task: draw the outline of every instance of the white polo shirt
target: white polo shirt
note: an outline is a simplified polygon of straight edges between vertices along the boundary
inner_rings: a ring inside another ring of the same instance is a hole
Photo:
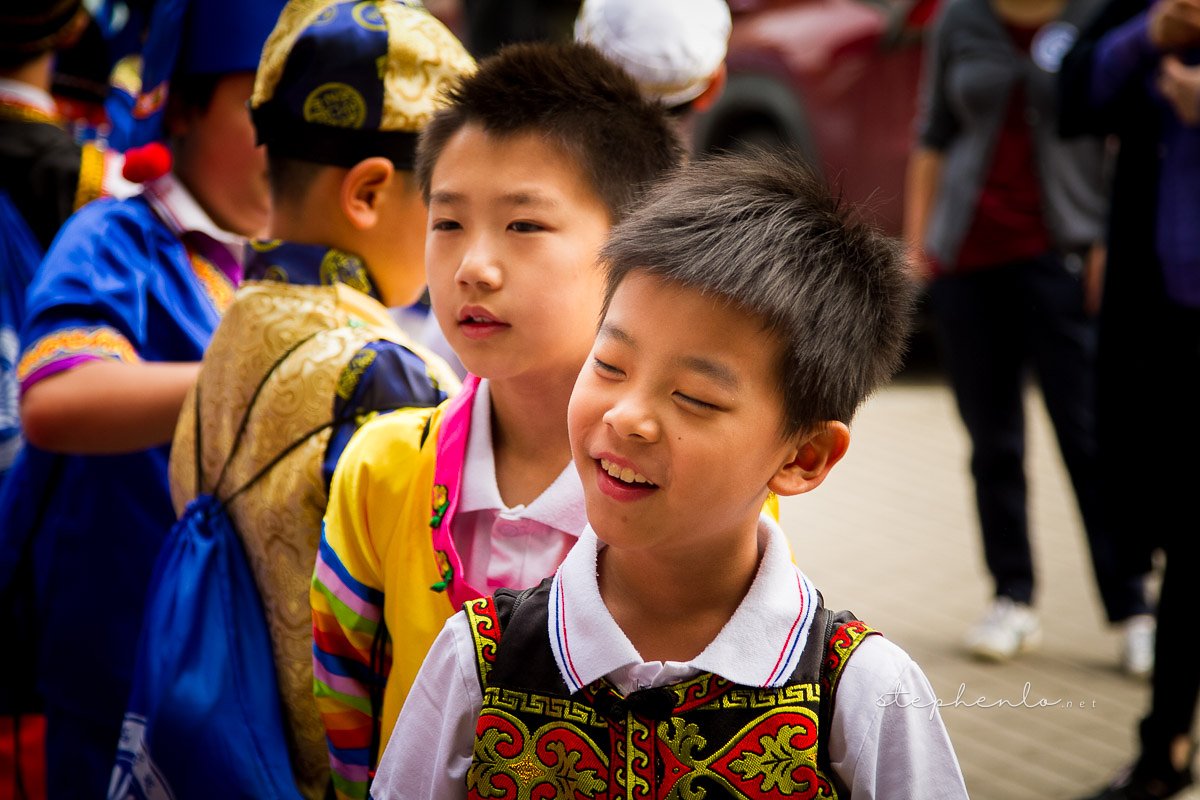
[[[644,662],[600,600],[595,557],[603,545],[588,527],[554,576],[547,630],[563,680],[573,690],[605,675],[622,693],[681,682],[705,671],[749,686],[778,686],[789,678],[812,626],[816,594],[810,582],[792,562],[785,536],[774,521],[763,515],[759,525],[761,560],[755,579],[737,611],[710,645],[690,662]],[[934,692],[920,668],[900,647],[880,636],[870,636],[857,648],[841,675],[828,744],[832,767],[856,800],[960,799],[968,797],[958,762],[937,709]],[[477,674],[475,649],[465,613],[460,612],[447,622],[422,666],[384,753],[370,794],[377,800],[450,800],[464,797],[482,696]]]

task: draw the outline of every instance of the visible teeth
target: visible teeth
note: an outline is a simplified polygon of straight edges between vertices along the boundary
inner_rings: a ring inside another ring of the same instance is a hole
[[[650,485],[654,485],[645,477],[636,472],[632,469],[627,467],[623,468],[606,459],[600,459],[601,467],[611,476],[626,483],[637,483]]]

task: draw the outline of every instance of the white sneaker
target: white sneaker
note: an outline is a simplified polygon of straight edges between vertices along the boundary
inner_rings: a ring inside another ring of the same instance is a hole
[[[1029,605],[1015,602],[1010,598],[1002,596],[995,598],[987,613],[969,632],[965,640],[965,646],[975,656],[981,659],[998,662],[1007,661],[1019,653],[1031,650],[1039,644],[1041,639],[1041,628],[1036,614]]]
[[[1129,618],[1123,622],[1123,637],[1121,657],[1121,666],[1126,674],[1136,677],[1147,677],[1152,673],[1154,665],[1155,631],[1156,625],[1154,617],[1148,614],[1140,614]]]

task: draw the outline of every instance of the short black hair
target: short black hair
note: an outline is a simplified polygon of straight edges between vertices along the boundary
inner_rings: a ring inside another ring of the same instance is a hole
[[[512,43],[481,62],[474,74],[464,77],[448,94],[448,106],[437,113],[421,132],[415,170],[424,195],[428,201],[432,171],[447,142],[468,124],[476,124],[491,136],[503,137],[529,132],[539,133],[573,159],[615,223],[648,183],[682,161],[686,151],[666,111],[660,104],[645,99],[632,77],[592,46],[574,42]]]
[[[348,169],[334,165],[277,155],[266,145],[268,169],[268,180],[272,196],[276,203],[302,198],[309,192],[319,174],[324,170],[332,168]],[[415,178],[411,170],[395,169],[396,179],[403,182],[405,194],[416,190]]]
[[[170,109],[168,113],[185,115],[191,113],[204,114],[210,107],[219,83],[225,75],[217,74],[188,75],[179,70],[170,80],[167,100]]]
[[[831,421],[849,422],[859,405],[901,367],[911,327],[916,292],[906,272],[900,243],[854,217],[795,152],[759,150],[711,156],[687,164],[650,190],[624,221],[615,228],[599,256],[607,271],[605,309],[620,283],[631,273],[642,272],[720,299],[762,320],[765,331],[779,341],[778,381],[783,397],[784,437],[819,429]]]
[[[272,196],[276,201],[301,198],[306,194],[325,165],[288,157],[275,155],[267,144],[268,180]]]

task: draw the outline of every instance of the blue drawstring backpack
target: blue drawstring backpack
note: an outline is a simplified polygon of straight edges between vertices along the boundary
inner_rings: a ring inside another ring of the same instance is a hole
[[[270,636],[257,584],[240,539],[226,507],[310,437],[343,420],[334,420],[307,432],[264,465],[248,482],[221,499],[203,492],[188,505],[167,536],[149,588],[131,690],[107,800],[251,800],[302,800],[293,780]],[[267,378],[311,335],[295,345],[265,374],[247,408],[226,464],[232,461],[243,438],[251,411]],[[197,484],[202,485],[199,391],[195,393]]]
[[[260,597],[240,541],[223,503],[210,495],[202,495],[191,502],[169,534],[155,568],[139,645],[132,692],[127,708],[109,792],[109,800],[185,800],[189,798],[299,798],[292,776],[269,633]]]

